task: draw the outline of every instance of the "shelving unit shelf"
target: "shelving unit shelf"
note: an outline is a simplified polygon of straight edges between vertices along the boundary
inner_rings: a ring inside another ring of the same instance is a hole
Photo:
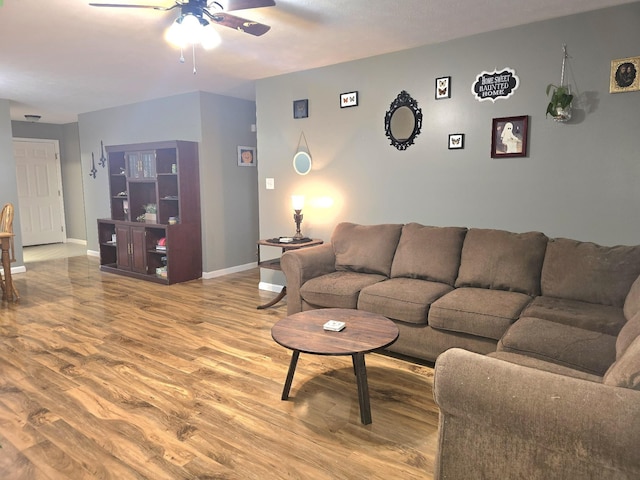
[[[202,256],[198,153],[197,143],[184,141],[171,141],[142,144],[107,146],[111,219],[98,219],[98,236],[100,252],[100,270],[166,284],[172,284],[200,278],[202,274]],[[156,204],[156,218],[153,222],[145,219],[145,205]]]

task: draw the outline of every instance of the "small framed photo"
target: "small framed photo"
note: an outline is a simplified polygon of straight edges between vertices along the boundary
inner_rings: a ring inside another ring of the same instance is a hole
[[[293,115],[294,119],[306,118],[309,116],[308,107],[308,99],[302,99],[300,100],[295,100],[293,103]]]
[[[639,73],[640,68],[640,57],[629,57],[611,61],[610,88],[610,93],[617,93],[633,91],[640,91],[640,85]]]
[[[512,117],[494,118],[492,122],[491,153],[491,158],[514,157],[527,157],[528,128],[528,116],[516,116]]]
[[[448,76],[436,78],[435,85],[435,100],[443,99],[451,97],[451,93],[450,89],[451,77]]]
[[[457,134],[450,134],[448,138],[448,149],[463,149],[464,147],[464,134],[459,133]]]
[[[340,108],[345,108],[358,106],[358,94],[357,90],[352,92],[344,93],[340,94]]]
[[[237,146],[237,161],[238,166],[243,166],[254,167],[257,165],[256,148],[247,146]]]

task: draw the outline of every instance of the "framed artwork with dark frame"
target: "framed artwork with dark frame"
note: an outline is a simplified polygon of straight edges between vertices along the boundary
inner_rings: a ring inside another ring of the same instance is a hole
[[[435,83],[435,100],[443,99],[451,97],[451,93],[450,88],[451,79],[452,78],[449,76],[436,78]]]
[[[293,115],[294,119],[306,118],[309,116],[308,107],[308,99],[301,99],[293,101]]]
[[[464,134],[458,133],[456,134],[449,134],[448,141],[448,149],[463,149],[464,147]]]
[[[492,122],[491,141],[491,158],[514,157],[527,157],[528,129],[528,116],[515,116],[511,117],[494,118]]]
[[[352,91],[354,92],[342,93],[340,95],[340,108],[345,108],[358,106],[358,91]]]
[[[640,72],[640,57],[629,57],[611,61],[610,86],[610,93],[617,93],[633,91],[640,91],[640,80],[639,76]]]
[[[237,165],[242,166],[255,167],[257,164],[256,151],[256,147],[242,146],[237,146]]]

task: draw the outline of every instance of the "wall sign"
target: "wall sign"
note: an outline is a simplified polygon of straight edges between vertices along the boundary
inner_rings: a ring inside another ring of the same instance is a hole
[[[506,67],[500,71],[495,70],[491,72],[484,71],[480,73],[476,80],[471,86],[471,90],[476,99],[481,102],[488,100],[494,102],[498,99],[503,98],[507,98],[512,95],[519,85],[519,79],[513,69]]]

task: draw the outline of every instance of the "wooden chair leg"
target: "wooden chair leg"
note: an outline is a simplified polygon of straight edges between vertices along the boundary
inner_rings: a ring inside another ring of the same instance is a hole
[[[7,298],[6,290],[5,286],[5,282],[3,272],[0,272],[0,284],[2,291],[2,300],[6,300]]]

